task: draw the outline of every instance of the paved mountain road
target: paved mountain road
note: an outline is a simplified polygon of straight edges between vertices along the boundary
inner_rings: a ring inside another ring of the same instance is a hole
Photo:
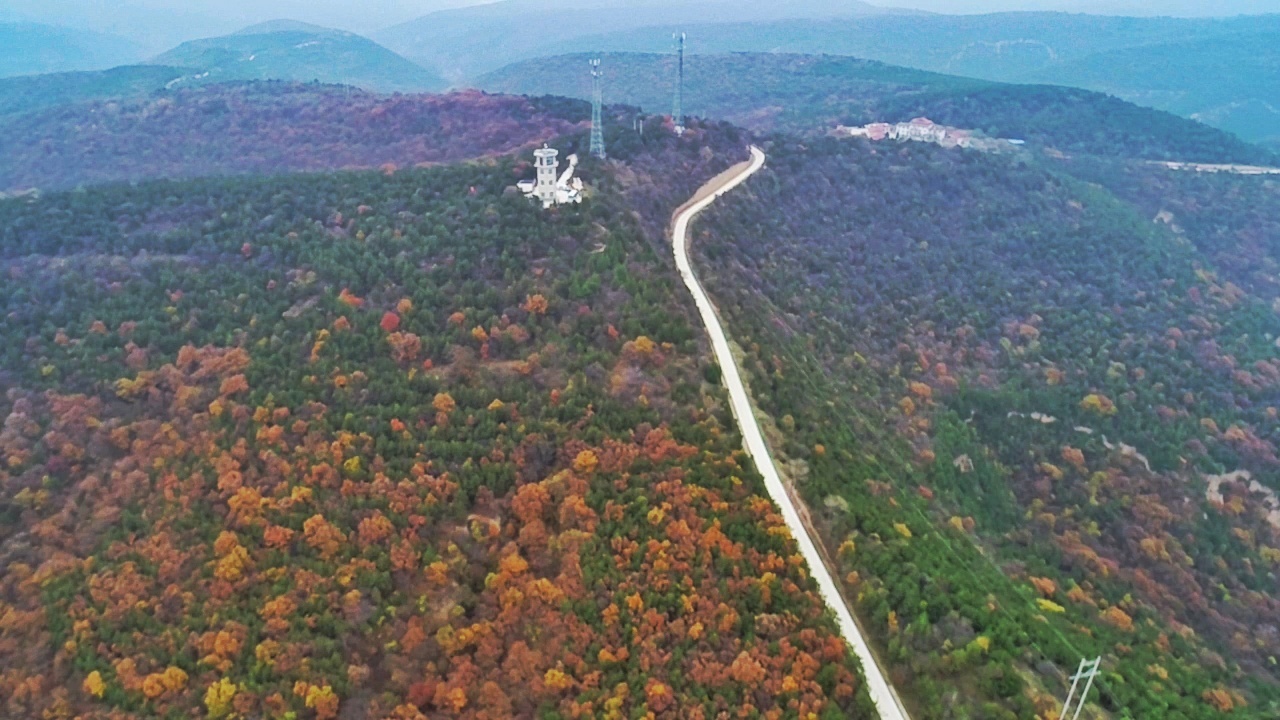
[[[744,182],[765,165],[765,154],[758,148],[752,145],[750,161],[734,167],[709,182],[675,215],[672,236],[675,259],[682,278],[693,295],[702,320],[711,339],[714,352],[730,395],[731,407],[744,439],[745,449],[755,461],[771,498],[780,507],[785,521],[800,549],[827,605],[835,614],[840,630],[860,661],[870,696],[882,720],[909,720],[908,714],[884,675],[828,569],[818,548],[779,475],[755,416],[749,396],[715,309],[693,271],[689,256],[687,234],[690,221],[716,199]]]

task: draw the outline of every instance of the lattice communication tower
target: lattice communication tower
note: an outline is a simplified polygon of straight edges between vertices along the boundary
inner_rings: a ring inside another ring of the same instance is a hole
[[[602,159],[606,157],[603,135],[602,118],[602,74],[600,68],[601,59],[595,58],[588,61],[591,69],[593,106],[592,107],[592,121],[590,139],[590,155]]]
[[[684,124],[684,117],[682,109],[682,98],[684,75],[684,55],[686,34],[682,32],[672,35],[677,44],[678,63],[672,117],[677,135],[682,135],[685,129]]]

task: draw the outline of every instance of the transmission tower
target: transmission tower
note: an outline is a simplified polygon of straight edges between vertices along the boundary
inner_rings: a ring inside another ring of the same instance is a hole
[[[593,105],[592,109],[592,120],[590,140],[590,154],[603,160],[606,156],[603,136],[602,119],[602,74],[600,70],[600,58],[595,58],[588,61],[591,68]]]
[[[1101,658],[1099,657],[1091,661],[1082,659],[1076,673],[1072,678],[1072,683],[1061,716],[1062,720],[1068,720],[1068,714],[1073,706],[1073,700],[1079,700],[1075,707],[1075,712],[1071,715],[1069,720],[1076,720],[1085,706],[1087,697],[1093,683],[1094,677],[1098,674]],[[1087,681],[1078,699],[1074,696],[1079,682],[1082,678]]]
[[[672,36],[677,42],[678,63],[672,117],[676,132],[679,137],[684,131],[684,117],[682,109],[682,95],[684,75],[684,52],[686,35],[682,32]]]

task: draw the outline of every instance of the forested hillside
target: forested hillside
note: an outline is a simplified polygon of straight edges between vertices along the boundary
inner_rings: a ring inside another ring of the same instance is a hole
[[[1280,302],[1280,180],[1272,176],[1251,176],[1226,173],[1171,171],[1163,167],[1137,163],[1118,162],[1096,158],[1063,159],[1058,167],[1084,180],[1101,185],[1118,197],[1130,202],[1142,215],[1164,225],[1190,242],[1231,282],[1267,303]]]
[[[700,269],[745,354],[754,396],[776,425],[774,445],[847,573],[846,585],[895,667],[900,688],[925,717],[1049,717],[1065,691],[1064,673],[1084,657],[1103,656],[1099,704],[1114,717],[1274,717],[1280,709],[1280,603],[1280,502],[1276,495],[1280,354],[1275,345],[1273,297],[1227,281],[1224,254],[1251,252],[1244,233],[1188,239],[1102,190],[1021,160],[913,144],[896,146],[818,139],[772,144],[767,171],[712,208],[694,229]],[[1213,222],[1185,218],[1188,238]],[[1219,242],[1220,255],[1197,244]]]
[[[135,99],[101,100],[0,117],[0,191],[33,187],[55,189],[102,182],[235,174],[276,173],[459,161],[528,147],[568,131],[589,117],[589,107],[577,101],[490,96],[474,92],[439,95],[382,96],[344,87],[261,82],[182,89]]]
[[[442,78],[368,39],[352,33],[306,25],[284,23],[251,27],[235,34],[186,42],[154,58],[151,62],[161,65],[188,68],[194,82],[248,80],[281,80],[346,84],[379,92],[421,92],[442,90],[448,85]]]
[[[1121,49],[1093,55],[1031,75],[1026,78],[1088,88],[1116,95],[1131,101],[1197,119],[1254,141],[1280,141],[1280,84],[1275,69],[1280,62],[1280,43],[1276,43],[1277,29],[1264,19],[1255,27],[1225,36]]]
[[[179,68],[150,65],[126,65],[100,71],[63,72],[0,78],[0,115],[28,112],[55,106],[102,99],[127,99],[150,94],[163,88],[167,83],[184,76],[185,72]]]
[[[0,699],[7,717],[95,716],[369,718],[871,717],[852,661],[738,438],[675,275],[650,234],[698,184],[746,154],[732,128],[695,127],[680,141],[657,124],[614,143],[626,165],[583,165],[593,196],[583,204],[545,212],[509,189],[532,171],[526,158],[426,169],[120,185],[0,203],[0,256],[8,282],[0,310],[0,563]]]
[[[754,130],[822,135],[841,123],[860,125],[876,121],[901,122],[921,115],[957,127],[980,130],[992,136],[1019,139],[1065,152],[1156,159],[1195,159],[1203,162],[1273,162],[1273,154],[1206,125],[1090,91],[1044,85],[1011,85],[941,74],[841,56],[759,53],[688,56],[686,61],[685,112],[726,120]],[[674,89],[675,59],[672,55],[604,52],[601,56],[606,101],[637,105],[650,112],[670,113]],[[597,55],[578,54],[518,63],[477,79],[476,86],[493,92],[562,95],[590,99],[590,83],[586,62]]]

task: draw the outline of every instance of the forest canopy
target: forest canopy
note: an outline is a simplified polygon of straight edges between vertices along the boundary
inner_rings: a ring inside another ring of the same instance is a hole
[[[649,235],[698,184],[746,155],[736,130],[694,125],[679,143],[655,121],[645,134],[616,139],[627,168],[583,164],[594,194],[584,204],[545,211],[509,190],[532,171],[526,157],[431,168],[117,185],[0,202],[0,262],[8,280],[0,314],[0,563],[0,701],[7,716],[501,718],[781,716],[870,718],[858,670],[741,443],[674,278]],[[650,172],[678,167],[677,179],[659,186]]]
[[[778,140],[770,145],[766,171],[698,221],[698,265],[745,354],[754,397],[778,425],[774,444],[844,566],[846,586],[924,717],[1049,717],[1065,688],[1060,675],[1084,657],[1103,656],[1099,704],[1116,717],[1272,717],[1278,704],[1280,512],[1276,483],[1280,356],[1275,344],[1273,296],[1230,281],[1258,242],[1213,222],[1247,207],[1194,214],[1216,186],[1246,200],[1270,193],[1267,179],[1159,175],[1153,188],[1185,188],[1170,220],[1037,162],[916,143],[882,146],[859,140]],[[1267,236],[1257,217],[1243,214],[1231,224]],[[1139,198],[1135,173],[1114,182]]]

